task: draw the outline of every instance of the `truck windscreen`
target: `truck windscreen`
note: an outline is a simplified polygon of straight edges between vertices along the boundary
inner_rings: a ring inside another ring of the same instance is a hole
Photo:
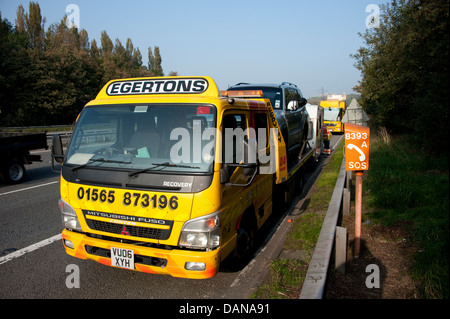
[[[157,104],[135,105],[114,105],[87,106],[81,114],[74,131],[68,150],[65,164],[72,166],[72,170],[97,167],[103,169],[116,169],[125,170],[132,173],[155,172],[206,173],[211,171],[214,158],[216,123],[216,108],[212,105],[188,104]]]
[[[340,121],[340,115],[341,113],[339,108],[324,108],[324,120],[327,121]]]

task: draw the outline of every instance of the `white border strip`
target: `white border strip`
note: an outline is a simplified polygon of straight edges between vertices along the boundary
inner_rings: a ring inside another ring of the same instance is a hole
[[[40,187],[47,186],[49,185],[58,183],[60,181],[53,181],[55,182],[51,182],[34,186],[29,187],[12,191],[7,192],[3,193],[0,193],[0,196],[5,195],[6,195],[14,193],[31,189]]]
[[[34,244],[20,250],[14,252],[2,257],[0,257],[0,265],[31,252],[38,249],[46,246],[53,243],[54,242],[62,239],[62,234],[59,234],[47,239],[46,239]]]

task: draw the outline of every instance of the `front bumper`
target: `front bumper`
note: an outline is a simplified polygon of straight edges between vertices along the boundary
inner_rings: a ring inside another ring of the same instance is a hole
[[[146,247],[89,237],[86,234],[74,232],[64,229],[62,233],[63,243],[67,254],[80,259],[90,259],[105,265],[111,266],[111,260],[109,254],[111,247],[134,250],[135,262],[135,271],[147,272],[148,273],[170,275],[174,277],[197,279],[204,279],[212,277],[218,272],[220,260],[220,249],[207,252],[201,251],[174,249],[170,250],[150,247]],[[205,263],[205,270],[187,270],[185,266],[187,262]],[[71,242],[74,248],[70,248],[65,244],[67,240]]]
[[[334,133],[338,133],[342,132],[342,124],[340,123],[334,123],[330,124],[325,124],[328,130]]]

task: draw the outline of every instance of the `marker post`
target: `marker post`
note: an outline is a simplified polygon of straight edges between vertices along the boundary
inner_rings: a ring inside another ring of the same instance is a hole
[[[355,174],[355,224],[354,247],[354,258],[359,258],[360,252],[361,230],[362,208],[362,183],[363,171],[356,171]]]
[[[368,127],[349,123],[345,123],[345,147],[346,167],[347,171],[355,171],[355,225],[354,248],[354,258],[359,258],[360,253],[362,208],[362,180],[365,170],[368,170],[369,166],[369,152],[370,130]]]

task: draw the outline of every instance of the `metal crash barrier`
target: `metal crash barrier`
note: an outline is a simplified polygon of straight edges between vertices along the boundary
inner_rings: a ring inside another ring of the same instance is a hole
[[[343,188],[349,184],[347,176],[345,157],[344,156],[334,190],[329,205],[310,263],[301,292],[299,299],[322,299],[324,294],[328,270],[332,256],[333,249],[336,243],[336,268],[341,269],[345,266],[346,246],[346,231],[337,225],[341,211],[348,215],[350,206],[350,194],[347,188]],[[335,242],[337,233],[339,240]]]

